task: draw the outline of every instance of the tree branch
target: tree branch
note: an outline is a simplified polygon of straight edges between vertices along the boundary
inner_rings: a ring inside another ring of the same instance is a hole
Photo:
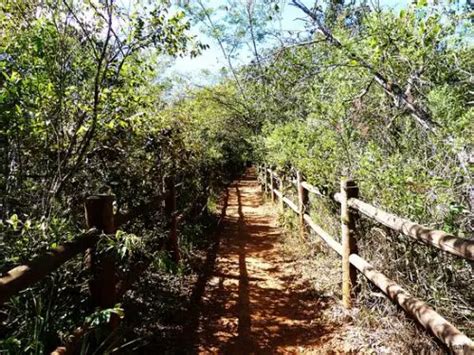
[[[375,82],[379,84],[388,95],[402,103],[408,108],[411,114],[420,125],[428,131],[435,132],[438,124],[432,120],[431,115],[423,108],[416,104],[412,98],[407,96],[403,91],[400,86],[393,81],[386,78],[371,65],[361,57],[345,46],[335,37],[333,35],[330,30],[323,25],[318,15],[309,9],[299,0],[292,0],[291,4],[301,10],[311,18],[315,22],[318,32],[323,35],[327,42],[346,53],[350,59],[357,61],[360,65],[370,71],[370,72],[374,77]]]

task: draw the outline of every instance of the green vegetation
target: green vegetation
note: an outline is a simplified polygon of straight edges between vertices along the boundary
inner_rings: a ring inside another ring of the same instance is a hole
[[[184,259],[176,266],[164,249],[168,223],[161,210],[149,211],[123,228],[101,248],[115,251],[125,272],[140,259],[153,258],[153,267],[175,274],[189,271],[194,248],[205,248],[209,217],[198,212],[215,201],[225,183],[241,172],[246,161],[270,164],[289,175],[291,166],[301,171],[307,180],[328,193],[337,191],[341,175],[358,179],[363,199],[396,214],[471,239],[473,235],[473,181],[474,113],[472,95],[474,56],[470,5],[455,1],[433,6],[422,0],[399,11],[370,7],[367,2],[329,1],[299,14],[309,20],[298,34],[279,33],[276,26],[286,5],[282,1],[228,2],[214,9],[204,1],[193,1],[179,9],[164,2],[132,2],[131,9],[111,1],[4,1],[0,5],[0,207],[0,268],[3,272],[79,235],[85,228],[83,202],[87,196],[99,193],[114,193],[117,211],[130,211],[164,190],[166,180],[173,175],[178,187],[178,211],[186,212],[180,237]],[[88,271],[83,268],[78,257],[40,283],[12,298],[0,311],[0,352],[44,354],[63,342],[66,336],[84,322],[99,328],[113,312],[122,314],[121,307],[96,313],[88,302]],[[435,308],[472,337],[473,265],[411,242],[363,221],[365,233],[361,237],[360,254]],[[208,47],[191,34],[191,25],[204,28],[218,44],[228,64],[217,84],[188,90],[179,98],[169,98],[176,82],[158,76],[172,57],[200,55]],[[319,212],[315,220],[333,232],[336,207],[329,201],[314,202]],[[239,50],[247,48],[253,59],[248,65],[235,65]],[[360,302],[369,302],[363,292]]]
[[[168,84],[156,80],[163,56],[187,54],[197,55],[206,46],[196,41],[189,33],[190,25],[183,12],[170,12],[165,4],[150,8],[144,3],[135,5],[138,11],[126,13],[124,8],[110,2],[6,1],[0,5],[0,135],[1,185],[0,269],[6,271],[63,242],[77,237],[85,227],[83,201],[87,196],[98,193],[114,193],[118,211],[132,210],[163,190],[166,177],[173,175],[179,187],[178,210],[183,211],[206,202],[208,197],[219,193],[222,184],[242,168],[248,146],[240,140],[239,127],[233,123],[231,114],[214,105],[209,105],[205,94],[196,94],[196,99],[168,104],[163,100]],[[66,335],[85,322],[97,327],[108,312],[86,319],[92,312],[88,303],[88,271],[83,271],[83,260],[76,258],[46,280],[9,301],[1,312],[0,349],[13,353],[45,353],[60,345]],[[123,227],[115,237],[101,244],[100,249],[115,249],[125,270],[142,257],[168,258],[160,247],[167,235],[167,219],[158,211],[149,211],[141,218]],[[183,235],[183,249],[193,248]],[[184,230],[188,234],[201,237],[200,231]],[[197,212],[190,210],[187,217],[197,218]]]
[[[289,167],[296,167],[307,179],[328,193],[338,192],[340,176],[351,176],[359,182],[362,198],[398,215],[469,238],[473,235],[472,163],[474,128],[474,111],[472,105],[472,25],[462,7],[429,7],[420,3],[399,12],[379,11],[367,12],[359,7],[349,8],[339,12],[337,20],[326,27],[343,46],[339,47],[318,33],[310,44],[282,49],[268,61],[262,82],[254,81],[249,84],[263,103],[260,116],[264,116],[261,159],[289,173]],[[427,300],[441,313],[472,335],[472,316],[468,308],[473,303],[472,266],[467,262],[444,255],[435,250],[417,245],[362,219],[363,229],[359,249],[368,260],[423,299]],[[398,90],[426,112],[434,123],[431,130],[414,118],[413,111],[397,97],[393,98],[377,81],[374,72],[379,73],[388,80],[396,96]],[[314,204],[328,204],[326,214],[318,207],[317,219],[323,226],[332,220],[337,227],[336,206],[329,201],[315,201]]]
[[[324,6],[308,9],[299,1],[289,1],[309,17],[306,35],[287,39],[283,45],[256,52],[254,61],[229,78],[235,88],[236,96],[226,98],[226,103],[240,102],[244,114],[241,118],[252,117],[254,150],[260,162],[276,167],[284,174],[292,174],[291,168],[296,168],[311,182],[329,195],[338,191],[341,176],[350,176],[358,181],[363,199],[398,215],[468,238],[473,236],[473,173],[474,113],[472,102],[472,72],[473,68],[472,25],[468,4],[453,2],[433,6],[421,1],[397,11],[369,7],[367,3],[349,5],[343,1],[327,1]],[[427,301],[461,329],[472,336],[472,314],[469,307],[473,302],[472,265],[466,262],[412,242],[365,220],[361,220],[360,252],[383,272],[402,284],[414,294]],[[311,202],[315,220],[333,235],[338,236],[337,205],[330,201],[319,200]],[[370,306],[369,285],[365,285],[360,301]],[[251,23],[247,21],[240,26],[247,28]],[[215,34],[222,39],[227,38],[225,34]],[[227,28],[234,32],[233,24]]]

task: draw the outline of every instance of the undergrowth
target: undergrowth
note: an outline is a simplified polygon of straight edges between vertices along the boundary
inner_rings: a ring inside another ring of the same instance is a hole
[[[443,353],[444,351],[429,334],[412,320],[375,287],[368,283],[362,275],[358,273],[358,283],[360,290],[351,310],[346,310],[342,304],[341,282],[342,278],[341,263],[339,255],[333,251],[313,232],[307,234],[305,240],[301,238],[298,219],[293,211],[286,209],[279,217],[279,222],[284,230],[283,250],[297,261],[298,268],[303,278],[309,282],[318,295],[331,299],[331,306],[324,310],[324,317],[330,322],[335,322],[340,326],[334,337],[324,346],[327,351],[338,349],[344,352],[390,354],[400,354]],[[311,213],[313,220],[333,236],[339,236],[339,221],[336,216],[329,214],[332,218],[325,218],[331,209],[330,204],[317,201],[321,203],[312,205]]]

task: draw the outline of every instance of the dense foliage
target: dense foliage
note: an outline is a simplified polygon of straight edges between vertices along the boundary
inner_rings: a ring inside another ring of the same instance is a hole
[[[293,167],[329,195],[338,189],[340,176],[350,176],[358,181],[362,198],[391,212],[470,239],[474,235],[473,159],[474,115],[472,95],[474,60],[469,4],[454,2],[433,6],[421,0],[398,12],[369,6],[367,2],[329,1],[309,9],[296,0],[290,2],[309,20],[298,34],[280,33],[274,27],[285,7],[283,1],[230,2],[215,8],[203,1],[186,2],[181,11],[163,2],[130,2],[129,7],[113,1],[5,1],[0,4],[0,146],[1,176],[0,271],[5,271],[81,233],[85,227],[83,203],[87,196],[99,193],[115,194],[117,212],[134,210],[165,190],[169,177],[178,185],[178,209],[184,217],[180,246],[185,260],[176,266],[169,258],[165,248],[168,222],[161,205],[125,226],[103,247],[115,250],[125,273],[136,260],[151,258],[173,272],[186,270],[186,258],[201,237],[199,222],[225,182],[248,161],[270,164],[288,175]],[[113,312],[121,313],[121,307],[96,314],[88,302],[88,272],[77,259],[41,283],[11,299],[0,313],[0,349],[16,353],[44,353],[62,342],[67,334],[84,322],[97,327]],[[415,243],[361,220],[360,253],[467,332],[473,330],[470,309],[474,301],[471,264]],[[171,56],[196,55],[208,48],[190,34],[190,18],[216,40],[228,65],[219,84],[182,93],[179,99],[169,100],[170,83],[158,77]],[[337,236],[337,206],[328,200],[312,201],[313,219]],[[242,49],[254,59],[245,67],[234,64]],[[369,292],[361,293],[360,303],[370,304]]]
[[[397,11],[370,6],[365,2],[328,1],[310,8],[297,0],[289,2],[308,18],[305,28],[294,36],[280,35],[280,45],[268,51],[263,44],[251,63],[230,75],[228,81],[234,85],[236,95],[220,99],[226,103],[242,110],[241,120],[251,119],[254,149],[258,161],[276,167],[283,174],[290,175],[297,169],[329,196],[338,190],[341,176],[348,176],[358,181],[362,198],[395,214],[468,238],[473,237],[473,162],[474,112],[472,104],[472,76],[474,52],[472,46],[472,23],[469,19],[470,4],[459,2],[435,5],[420,1]],[[473,303],[472,265],[428,247],[421,246],[365,220],[361,220],[359,240],[361,254],[416,295],[427,301],[466,332],[472,333],[472,315],[468,307]],[[313,218],[334,235],[338,235],[338,206],[331,201],[318,199],[312,202]],[[260,31],[264,39],[253,37],[250,28],[251,20],[241,21],[241,27],[248,36],[247,42],[271,40],[274,34],[270,31]],[[361,304],[373,305],[369,292],[363,292],[360,297]],[[216,33],[215,37],[230,48],[236,45],[226,40],[226,34]],[[208,8],[210,16],[224,10]],[[235,32],[235,22],[227,26],[228,32]],[[260,29],[266,28],[267,23],[260,20]],[[268,5],[270,14],[275,3]]]
[[[185,102],[166,103],[163,98],[169,85],[156,79],[164,58],[185,54],[196,55],[206,47],[189,34],[190,25],[182,11],[171,11],[166,4],[149,5],[136,2],[130,10],[113,2],[27,1],[3,1],[0,7],[0,145],[1,176],[0,270],[5,271],[64,241],[76,238],[85,228],[83,202],[87,196],[99,193],[115,194],[117,213],[133,210],[164,190],[167,179],[172,176],[178,186],[178,210],[196,226],[182,231],[192,234],[188,244],[184,234],[182,248],[185,255],[199,237],[198,219],[207,203],[229,177],[239,171],[249,145],[241,141],[231,113],[208,104],[205,92]],[[15,353],[46,353],[61,343],[63,337],[83,323],[100,325],[103,314],[87,318],[93,311],[88,303],[88,271],[83,268],[81,260],[75,259],[42,283],[10,300],[1,314],[0,349]],[[102,247],[116,250],[124,272],[145,253],[146,257],[167,260],[165,245],[167,223],[162,208],[143,212],[143,217],[125,226]]]
[[[328,13],[314,11],[321,24],[312,22],[312,28],[324,28],[342,45],[337,45],[320,32],[301,42],[279,49],[270,56],[263,71],[251,66],[243,73],[252,96],[260,103],[257,116],[263,118],[258,147],[262,161],[279,168],[283,174],[291,174],[290,167],[297,169],[329,195],[339,190],[341,176],[350,176],[359,182],[361,198],[396,214],[468,238],[473,236],[473,164],[474,111],[472,105],[472,71],[474,67],[472,43],[472,23],[467,20],[468,9],[460,5],[430,7],[421,2],[401,11],[371,10],[363,6],[340,8],[332,23],[327,17]],[[361,219],[363,233],[359,237],[361,254],[468,332],[472,331],[472,319],[468,306],[473,304],[472,266],[468,262],[447,256],[431,248],[421,246]],[[337,236],[337,206],[328,201],[313,201],[314,218]],[[433,125],[428,127],[417,120],[412,109],[402,101],[399,93],[426,112]],[[374,73],[387,79],[389,87],[385,90]]]

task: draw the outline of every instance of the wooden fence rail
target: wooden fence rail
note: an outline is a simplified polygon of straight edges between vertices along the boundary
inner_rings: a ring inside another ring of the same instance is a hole
[[[164,200],[167,194],[163,194],[152,199],[152,202],[144,204],[124,215],[118,214],[112,217],[105,215],[105,220],[110,219],[115,220],[116,224],[105,225],[103,221],[103,205],[97,209],[97,201],[102,200],[97,197],[108,197],[106,196],[93,196],[86,201],[86,214],[87,224],[92,228],[72,241],[65,242],[61,245],[43,253],[43,254],[24,264],[16,267],[4,273],[0,278],[0,306],[12,296],[38,282],[76,256],[95,246],[99,240],[102,232],[110,234],[119,226],[134,219],[144,212],[143,211],[152,206],[156,206],[158,199]],[[99,219],[97,215],[101,216]]]
[[[99,241],[100,232],[96,229],[92,229],[77,238],[73,241],[64,243],[64,244],[53,249],[25,264],[16,267],[5,273],[0,279],[0,305],[14,295],[46,277],[49,274],[57,269],[66,262],[81,253],[83,253],[89,248],[95,245]]]
[[[383,210],[360,200],[356,198],[349,198],[348,203],[349,207],[360,212],[367,217],[375,220],[391,229],[427,245],[433,246],[441,250],[474,262],[474,240],[457,237],[443,231],[437,230],[427,227],[397,216]],[[319,196],[325,196],[318,188],[304,181],[302,185],[308,192],[313,193]],[[341,203],[341,193],[335,193],[333,199],[337,202]],[[296,184],[296,180],[292,180],[292,184]]]
[[[173,178],[167,180],[167,191],[153,197],[149,201],[124,213],[114,214],[113,209],[114,195],[97,195],[87,198],[85,202],[85,212],[86,222],[89,230],[74,239],[48,251],[28,262],[13,268],[0,276],[0,306],[13,296],[42,280],[67,262],[80,254],[84,255],[87,267],[91,268],[90,293],[92,305],[101,309],[113,307],[119,299],[132,285],[143,271],[147,268],[151,261],[147,259],[134,265],[130,273],[122,279],[117,279],[117,267],[115,257],[112,253],[97,255],[96,246],[104,235],[114,234],[118,227],[150,211],[159,209],[164,201],[164,211],[168,219],[169,239],[166,246],[174,258],[179,260],[179,253],[177,235],[178,214],[176,210],[176,186]],[[58,347],[53,353],[55,354],[74,353],[81,337],[88,331],[89,326],[85,324],[76,329],[65,346]],[[118,324],[118,320],[112,320],[112,329]]]
[[[273,178],[276,174],[272,169],[259,167],[259,172],[264,172],[264,176],[261,180],[264,185],[268,185],[267,176],[270,176],[271,182],[270,194],[278,196],[279,200],[300,216],[301,227],[309,226],[327,245],[342,257],[343,279],[342,285],[343,303],[346,307],[350,307],[353,294],[352,287],[355,282],[354,272],[356,269],[381,290],[393,301],[401,307],[411,316],[446,345],[453,354],[474,354],[474,344],[471,339],[461,332],[457,328],[424,302],[409,294],[406,290],[377,270],[369,263],[358,255],[353,234],[355,228],[353,212],[358,212],[418,241],[452,254],[473,261],[474,241],[464,239],[414,223],[386,212],[362,201],[357,198],[357,186],[353,181],[342,179],[340,193],[335,194],[334,199],[341,204],[341,224],[342,244],[337,241],[313,221],[308,213],[303,209],[307,202],[304,195],[300,193],[299,189],[303,188],[309,192],[324,196],[317,188],[303,181],[298,171],[297,178],[289,181],[298,188],[298,204],[296,204],[284,195],[283,181],[280,177],[280,190],[276,190],[273,185]]]
[[[364,215],[396,231],[425,244],[433,246],[439,249],[452,254],[469,260],[474,261],[474,240],[465,239],[454,236],[443,231],[437,230],[424,226],[418,224],[391,214],[381,209],[364,202],[356,198],[352,198],[347,202],[351,208],[360,212]],[[336,193],[334,197],[336,201],[340,202],[341,197],[340,193]]]

